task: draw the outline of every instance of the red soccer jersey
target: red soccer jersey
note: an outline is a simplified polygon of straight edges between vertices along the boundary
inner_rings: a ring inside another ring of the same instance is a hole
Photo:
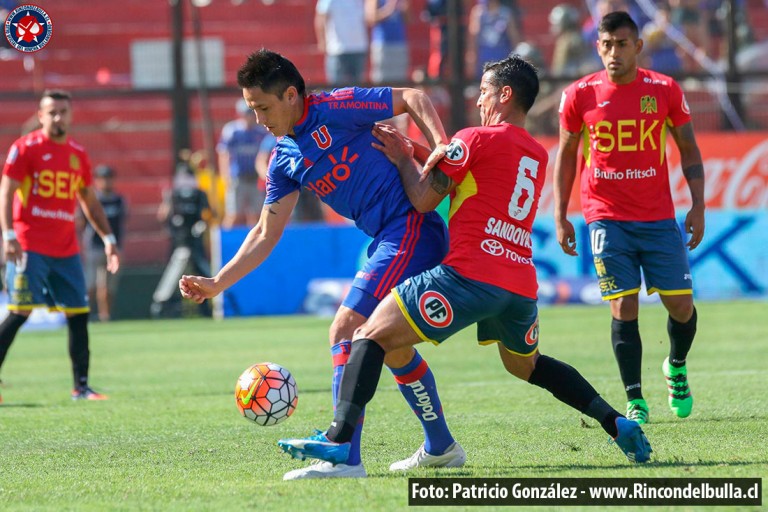
[[[84,148],[69,139],[60,145],[46,137],[40,129],[16,140],[11,147],[2,174],[22,183],[13,201],[13,223],[22,249],[54,257],[69,257],[79,253],[75,225],[76,191],[91,184],[91,166]]]
[[[522,128],[503,123],[498,125],[463,129],[454,136],[439,168],[458,184],[452,195],[449,216],[450,247],[444,262],[465,277],[497,286],[526,297],[536,299],[538,286],[533,262],[531,232],[545,178],[548,158],[548,152]]]
[[[690,111],[680,87],[671,77],[640,68],[636,79],[630,84],[618,85],[611,82],[605,71],[589,75],[568,87],[563,93],[560,106],[560,120],[562,128],[573,133],[582,133],[584,160],[581,171],[581,200],[584,217],[587,222],[603,219],[626,221],[652,221],[674,218],[674,207],[671,195],[665,150],[668,125],[679,126],[691,121]]]

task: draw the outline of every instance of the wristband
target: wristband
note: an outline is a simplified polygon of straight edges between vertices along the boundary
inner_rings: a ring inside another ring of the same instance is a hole
[[[117,241],[115,235],[111,233],[109,234],[104,236],[102,239],[105,245],[109,244],[110,245],[117,245]]]
[[[10,241],[17,240],[17,236],[15,231],[12,229],[8,229],[10,230],[7,230],[2,233],[2,237],[3,241]]]

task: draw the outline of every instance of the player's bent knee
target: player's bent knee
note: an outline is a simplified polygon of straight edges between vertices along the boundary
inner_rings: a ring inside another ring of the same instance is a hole
[[[413,358],[414,350],[412,347],[404,347],[388,351],[387,347],[383,347],[386,354],[384,362],[389,368],[402,368],[411,362]]]
[[[329,330],[329,339],[331,346],[335,345],[345,340],[350,340],[357,337],[356,330],[365,323],[366,318],[353,310],[342,306],[337,313],[333,321]]]
[[[505,368],[512,375],[524,381],[528,381],[535,367],[539,355],[538,351],[531,355],[521,355],[512,353],[507,350],[500,344],[499,349],[502,361]]]

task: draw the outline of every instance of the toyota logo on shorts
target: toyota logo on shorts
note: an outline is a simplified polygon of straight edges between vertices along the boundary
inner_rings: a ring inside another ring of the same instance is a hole
[[[486,239],[481,242],[481,249],[485,252],[493,256],[501,256],[504,252],[504,248],[501,242],[497,240],[491,239]]]

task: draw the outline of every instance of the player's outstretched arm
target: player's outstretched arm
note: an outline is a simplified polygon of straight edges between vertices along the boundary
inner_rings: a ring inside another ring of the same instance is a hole
[[[212,277],[183,275],[179,281],[179,288],[183,297],[199,303],[214,297],[234,284],[256,268],[267,259],[282,235],[297,202],[299,194],[298,190],[285,196],[276,202],[265,205],[258,223],[251,229],[235,255],[216,275]]]
[[[696,248],[703,239],[705,227],[705,182],[703,162],[695,137],[692,124],[690,122],[683,125],[671,128],[670,130],[680,151],[682,170],[691,194],[692,205],[685,219],[685,232],[691,235],[686,245],[692,250]]]
[[[575,179],[580,134],[571,132],[561,127],[559,147],[555,162],[553,180],[554,210],[556,234],[559,243],[564,253],[574,256],[578,255],[576,248],[576,240],[574,227],[567,217],[568,206]]]
[[[398,169],[403,186],[409,199],[417,211],[424,212],[434,210],[446,195],[455,187],[455,183],[437,167],[428,172],[429,177],[426,181],[422,179],[422,171],[414,160],[414,144],[390,125],[376,124],[372,132],[380,144],[373,143],[372,146],[384,153],[387,157]],[[425,148],[419,148],[419,152],[423,153]]]

